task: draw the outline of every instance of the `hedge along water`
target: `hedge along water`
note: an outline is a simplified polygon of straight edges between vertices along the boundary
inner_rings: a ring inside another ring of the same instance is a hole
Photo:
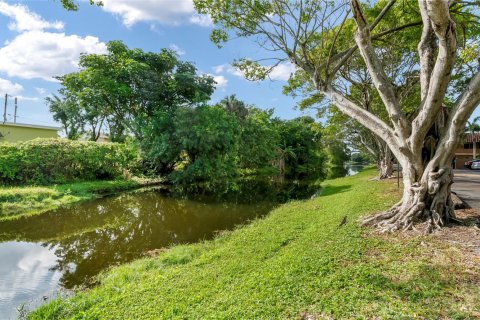
[[[138,153],[133,147],[127,145],[114,143],[99,143],[88,141],[75,141],[63,139],[37,139],[29,141],[16,143],[6,143],[0,144],[0,185],[18,185],[33,184],[37,185],[81,181],[111,179],[121,177],[125,170],[136,160]]]

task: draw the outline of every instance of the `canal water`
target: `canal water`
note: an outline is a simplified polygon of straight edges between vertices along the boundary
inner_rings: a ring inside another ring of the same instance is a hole
[[[131,192],[78,204],[70,207],[12,221],[0,222],[0,319],[14,319],[25,310],[31,310],[40,304],[53,298],[59,294],[75,287],[88,287],[94,284],[96,275],[107,268],[128,262],[146,255],[153,250],[181,243],[190,243],[213,238],[219,231],[231,229],[238,225],[247,223],[251,220],[263,216],[280,203],[293,199],[309,198],[318,190],[315,185],[292,183],[278,185],[256,182],[248,184],[228,197],[220,199],[212,199],[208,197],[178,197],[164,189]]]

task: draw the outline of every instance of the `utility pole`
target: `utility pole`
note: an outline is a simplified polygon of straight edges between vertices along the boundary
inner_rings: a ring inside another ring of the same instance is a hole
[[[14,123],[16,123],[17,113],[17,109],[18,105],[17,103],[18,99],[16,96],[14,100],[15,101],[14,104],[15,104],[14,115]]]
[[[7,120],[7,106],[8,94],[5,94],[5,99],[4,110],[3,119],[4,119],[3,123],[5,124]]]

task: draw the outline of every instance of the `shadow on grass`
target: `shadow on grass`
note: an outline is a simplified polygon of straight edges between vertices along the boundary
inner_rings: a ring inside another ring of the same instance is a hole
[[[322,188],[321,190],[320,197],[324,197],[336,194],[345,192],[351,189],[352,187],[352,185],[348,185],[334,186],[327,185],[327,186]]]
[[[375,300],[381,304],[388,305],[392,316],[398,315],[406,310],[413,312],[419,312],[417,316],[452,319],[469,319],[478,315],[474,311],[476,302],[468,297],[476,294],[479,282],[475,274],[467,272],[458,264],[445,264],[433,262],[419,264],[413,270],[403,269],[407,266],[400,265],[396,268],[385,273],[380,271],[366,275],[363,280],[371,288],[375,288],[376,296]],[[458,305],[464,305],[463,310],[459,310]]]

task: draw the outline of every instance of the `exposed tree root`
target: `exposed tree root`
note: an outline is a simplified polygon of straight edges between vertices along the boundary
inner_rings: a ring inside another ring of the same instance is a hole
[[[416,224],[422,223],[426,222],[427,226],[424,232],[429,233],[441,228],[451,220],[456,220],[454,215],[453,204],[450,195],[450,188],[453,176],[451,168],[445,167],[437,171],[429,173],[427,181],[412,185],[402,200],[387,211],[367,218],[363,220],[362,225],[375,227],[379,232],[387,232],[402,231],[414,229]]]

